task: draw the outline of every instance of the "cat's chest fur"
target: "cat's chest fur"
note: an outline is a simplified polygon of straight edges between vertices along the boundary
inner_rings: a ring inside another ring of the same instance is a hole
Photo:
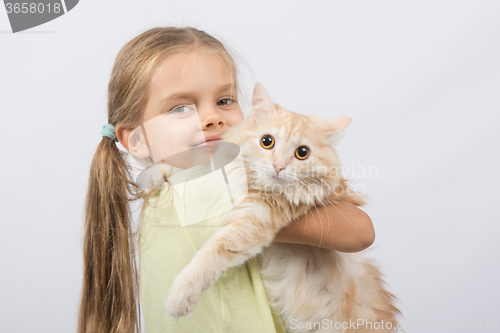
[[[256,191],[250,189],[247,198],[250,202],[258,203],[267,207],[268,207],[268,212],[270,219],[274,224],[276,231],[288,225],[294,220],[308,212],[311,208],[310,204],[300,201],[296,204],[290,201],[286,196],[273,194],[268,192]]]

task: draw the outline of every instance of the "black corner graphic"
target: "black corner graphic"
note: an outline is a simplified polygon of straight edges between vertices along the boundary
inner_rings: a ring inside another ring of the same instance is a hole
[[[13,33],[29,29],[38,26],[65,14],[76,6],[79,0],[61,0],[57,1],[45,0],[28,0],[4,0],[5,9],[6,9]]]

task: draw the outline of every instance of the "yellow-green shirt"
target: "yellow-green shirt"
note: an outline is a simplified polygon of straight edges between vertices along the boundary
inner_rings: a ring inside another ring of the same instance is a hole
[[[202,292],[198,303],[191,317],[180,317],[178,323],[163,309],[173,280],[212,234],[221,228],[224,213],[195,224],[181,227],[173,201],[173,192],[168,183],[164,183],[159,194],[149,199],[140,229],[139,248],[140,284],[140,298],[147,333],[214,332],[235,333],[239,332],[246,333],[259,332],[282,333],[286,332],[280,318],[270,306],[267,294],[255,258],[238,267],[233,267],[225,271],[213,286]],[[172,176],[189,178],[197,168],[192,168]]]

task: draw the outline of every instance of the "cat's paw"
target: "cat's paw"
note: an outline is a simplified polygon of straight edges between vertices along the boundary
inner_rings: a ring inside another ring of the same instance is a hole
[[[169,292],[167,300],[165,304],[165,309],[171,317],[172,315],[177,323],[179,317],[184,316],[190,317],[195,308],[195,307],[199,300],[201,293],[201,288],[196,286],[190,281],[186,279],[182,279],[181,274],[175,278]]]

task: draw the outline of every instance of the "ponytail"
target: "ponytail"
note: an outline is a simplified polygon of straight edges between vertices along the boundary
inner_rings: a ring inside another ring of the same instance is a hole
[[[126,154],[118,149],[113,140],[104,136],[98,146],[91,164],[88,188],[85,204],[85,223],[83,256],[84,260],[83,286],[79,317],[78,333],[104,333],[115,332],[134,333],[139,332],[140,323],[138,301],[138,277],[133,239],[129,201],[138,199],[145,194],[129,179],[130,172],[126,158]],[[129,200],[128,193],[134,194]]]

